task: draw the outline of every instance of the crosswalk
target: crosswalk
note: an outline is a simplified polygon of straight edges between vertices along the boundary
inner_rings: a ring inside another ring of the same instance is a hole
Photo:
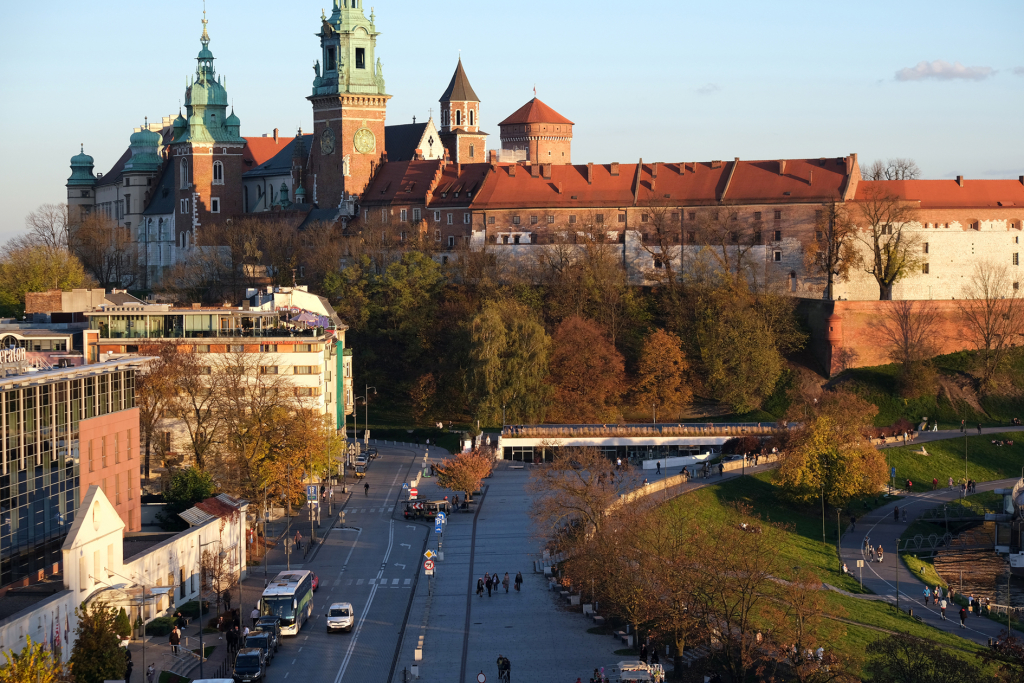
[[[394,512],[395,507],[391,506],[393,507],[387,508],[388,507],[378,508],[350,509],[345,509],[346,514],[373,513]]]
[[[376,579],[378,578],[361,579],[338,579],[333,582],[333,587],[348,586],[358,586],[369,585],[388,586],[396,588],[403,586],[410,587],[412,582],[411,578],[384,578]]]

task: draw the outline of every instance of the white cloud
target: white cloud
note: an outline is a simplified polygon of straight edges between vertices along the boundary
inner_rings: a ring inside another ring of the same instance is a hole
[[[958,62],[951,64],[943,60],[936,60],[931,62],[922,61],[912,68],[904,68],[896,72],[895,77],[896,81],[916,81],[928,79],[945,80],[984,80],[993,74],[994,70],[990,67],[981,66],[967,67]]]
[[[716,93],[722,89],[716,84],[712,83],[708,83],[698,88],[695,92],[699,95],[710,95]]]
[[[1013,73],[1016,75],[1020,76],[1024,76],[1024,66],[1020,67],[1017,67],[1013,69]]]

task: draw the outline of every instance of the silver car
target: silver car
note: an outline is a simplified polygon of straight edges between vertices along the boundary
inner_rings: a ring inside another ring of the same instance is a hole
[[[343,602],[331,604],[326,615],[327,632],[339,630],[343,630],[350,633],[354,624],[354,611],[351,603]]]

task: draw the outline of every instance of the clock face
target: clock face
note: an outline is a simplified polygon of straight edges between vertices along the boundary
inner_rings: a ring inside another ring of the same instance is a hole
[[[373,152],[375,148],[375,137],[372,131],[364,127],[356,131],[353,139],[355,150],[362,154],[368,154]]]
[[[325,155],[331,155],[335,150],[336,139],[335,134],[331,128],[326,128],[323,132],[320,139],[321,153]]]

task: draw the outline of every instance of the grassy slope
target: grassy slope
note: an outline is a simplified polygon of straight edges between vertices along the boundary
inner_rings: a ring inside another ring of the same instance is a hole
[[[823,581],[853,593],[864,592],[854,578],[841,575],[835,546],[836,522],[834,510],[825,519],[827,544],[821,541],[822,523],[820,510],[791,508],[776,497],[776,489],[770,485],[770,472],[711,485],[665,504],[669,512],[676,506],[697,507],[707,519],[722,517],[731,504],[738,502],[750,504],[763,518],[788,527],[787,538],[780,551],[782,559],[791,566],[812,567]],[[938,644],[972,652],[982,651],[982,647],[972,642],[927,626],[881,602],[864,600],[830,592],[827,600],[848,620],[883,629],[904,632],[933,641]],[[867,644],[881,637],[881,633],[870,628],[846,625],[847,634],[836,643],[838,650],[862,658]],[[875,499],[855,502],[850,509],[859,510],[874,506]],[[844,515],[843,525],[848,521]]]
[[[896,468],[896,484],[902,487],[908,477],[913,481],[915,490],[930,490],[932,479],[937,478],[941,487],[947,486],[949,476],[958,484],[965,475],[964,438],[956,438],[923,444],[930,456],[925,456],[913,453],[922,446],[899,447],[886,450],[890,464]],[[1024,433],[1009,433],[1000,435],[967,436],[967,473],[970,479],[977,481],[988,481],[1020,476],[1024,457]],[[1014,446],[996,446],[990,442],[994,440],[1015,440]]]

